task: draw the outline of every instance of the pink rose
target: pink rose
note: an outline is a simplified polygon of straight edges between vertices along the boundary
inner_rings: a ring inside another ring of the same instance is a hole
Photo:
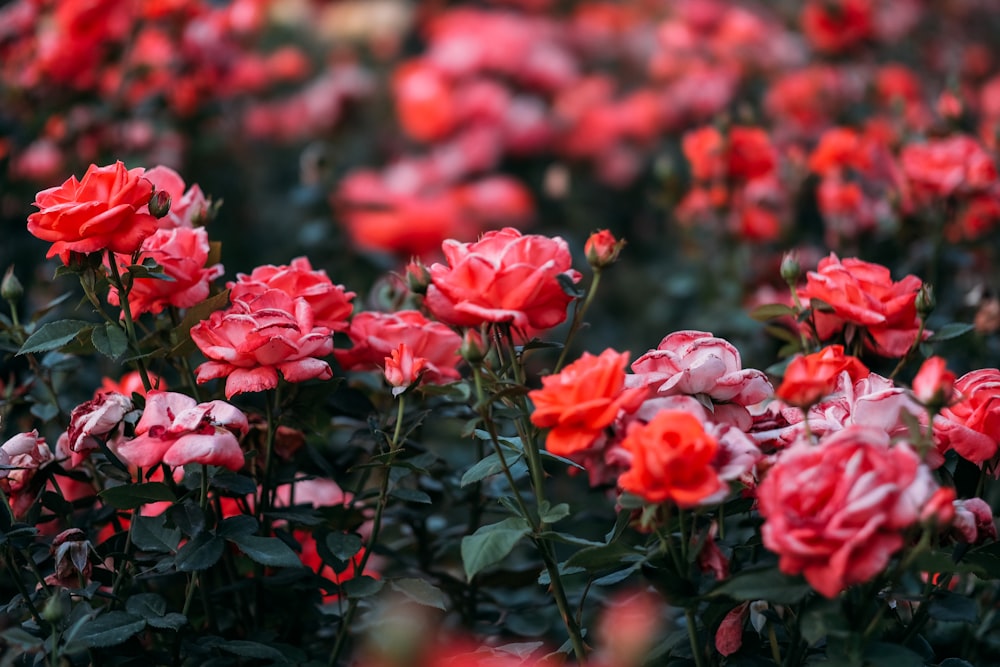
[[[979,369],[964,375],[955,382],[954,389],[959,398],[954,404],[943,408],[938,418],[934,422],[934,433],[942,451],[953,449],[964,458],[980,465],[995,456],[1000,442],[1000,369]]]
[[[238,274],[237,282],[226,285],[232,290],[231,297],[234,301],[246,295],[258,295],[269,289],[279,290],[294,298],[303,298],[313,310],[313,319],[316,326],[325,327],[335,332],[346,330],[353,307],[351,301],[356,293],[346,291],[342,285],[334,285],[324,270],[313,270],[307,257],[297,257],[287,266],[266,265],[255,268],[250,275]]]
[[[947,138],[930,140],[923,143],[909,144],[903,148],[900,157],[903,172],[917,193],[945,198],[951,194],[983,191],[997,182],[997,173],[993,157],[970,136],[955,135]]]
[[[70,423],[67,433],[67,448],[75,454],[81,454],[99,448],[97,439],[107,440],[109,435],[116,429],[133,406],[131,399],[122,394],[114,392],[100,392],[91,400],[83,403],[74,408],[70,416]],[[79,461],[74,461],[75,466]]]
[[[412,350],[407,347],[405,343],[401,343],[384,360],[384,375],[386,380],[392,388],[392,395],[396,397],[403,393],[411,386],[420,381],[425,366],[427,362],[424,358],[414,355]]]
[[[923,404],[938,407],[942,406],[950,402],[954,394],[955,374],[947,369],[946,362],[942,357],[932,356],[925,360],[913,380],[912,387],[915,396]]]
[[[871,580],[885,568],[893,554],[904,545],[904,531],[920,519],[922,506],[928,502],[938,488],[929,470],[909,446],[900,442],[890,446],[889,435],[879,429],[861,426],[852,426],[822,440],[816,447],[802,443],[781,453],[756,492],[760,510],[765,519],[762,531],[764,545],[779,555],[779,568],[787,574],[803,574],[812,587],[827,598],[833,598],[850,585]]]
[[[244,456],[238,440],[249,431],[248,419],[240,410],[225,402],[215,401],[199,404],[191,397],[175,392],[152,391],[148,394],[145,409],[135,428],[136,437],[119,445],[116,454],[130,464],[146,469],[164,463],[173,467],[194,463],[220,466],[236,471],[243,467]]]
[[[91,253],[107,250],[130,255],[139,249],[144,239],[154,233],[157,227],[156,220],[146,209],[153,190],[151,182],[144,178],[144,168],[135,168],[128,171],[120,160],[113,165],[98,167],[92,164],[79,182],[73,175],[61,185],[37,193],[34,204],[41,210],[28,216],[28,232],[41,239],[53,243],[45,257],[59,256],[64,264],[69,264],[70,252]]]
[[[751,369],[743,369],[739,352],[729,342],[703,331],[679,331],[666,336],[655,350],[651,350],[636,360],[631,367],[634,374],[626,377],[626,387],[650,386],[656,394],[663,396],[677,395],[706,396],[715,404],[715,420],[731,423],[744,431],[749,430],[752,420],[746,408],[762,401],[773,394],[773,388],[762,371]]]
[[[972,498],[954,501],[955,516],[952,522],[951,532],[956,538],[973,545],[981,543],[988,539],[997,540],[998,536],[992,510],[988,503],[979,498]]]
[[[34,501],[38,490],[32,483],[37,470],[49,464],[54,458],[43,438],[39,437],[37,430],[33,430],[12,437],[0,446],[0,487],[7,494],[16,517],[22,517]]]
[[[559,237],[551,238],[538,235],[523,235],[513,227],[484,234],[479,241],[468,244],[448,239],[442,246],[448,264],[436,263],[429,268],[432,283],[428,287],[425,304],[440,321],[457,326],[476,326],[489,322],[507,322],[517,328],[541,330],[553,327],[565,320],[567,306],[572,299],[561,286],[560,278],[574,284],[581,275],[571,267],[572,259],[566,242]]]
[[[329,364],[319,358],[331,354],[333,345],[329,328],[314,325],[312,306],[303,298],[294,298],[277,289],[268,289],[257,295],[246,294],[233,300],[232,306],[227,310],[213,312],[208,320],[204,320],[191,329],[191,338],[209,360],[196,368],[196,378],[199,383],[222,377],[227,377],[225,393],[227,398],[242,393],[263,391],[277,386],[279,371],[287,382],[300,382],[315,378],[328,379],[333,376]]]
[[[339,364],[346,370],[370,370],[382,366],[385,358],[401,343],[405,343],[413,354],[426,359],[424,381],[433,384],[445,384],[461,379],[457,367],[461,360],[458,352],[463,339],[448,326],[428,319],[418,311],[409,310],[390,313],[371,311],[362,312],[354,316],[346,333],[354,345],[346,350],[335,350],[334,354]]]
[[[167,166],[158,166],[145,171],[144,177],[151,181],[155,187],[156,192],[164,192],[169,195],[171,203],[167,215],[158,219],[157,223],[160,229],[185,228],[199,227],[207,220],[211,204],[197,184],[185,190],[185,182],[177,172]]]
[[[155,260],[169,279],[135,277],[129,295],[129,303],[134,317],[147,312],[157,314],[166,307],[187,308],[198,304],[209,296],[211,281],[222,276],[224,270],[221,263],[206,267],[210,251],[208,236],[204,228],[177,227],[170,229],[160,229],[143,242],[139,262],[147,258]],[[111,287],[108,296],[108,302],[112,305],[121,305],[117,288]],[[131,263],[131,257],[116,255],[122,271]]]

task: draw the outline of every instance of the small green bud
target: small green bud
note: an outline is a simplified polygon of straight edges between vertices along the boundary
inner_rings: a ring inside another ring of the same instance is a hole
[[[165,190],[156,190],[153,194],[148,205],[149,212],[158,219],[162,218],[168,214],[171,206],[171,197]]]
[[[5,300],[9,302],[18,302],[23,295],[24,290],[22,285],[14,273],[14,267],[10,266],[7,270],[0,285],[0,295]]]

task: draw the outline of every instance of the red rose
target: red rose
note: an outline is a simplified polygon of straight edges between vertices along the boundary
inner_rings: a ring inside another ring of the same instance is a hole
[[[588,262],[595,269],[603,268],[615,262],[624,245],[624,241],[619,241],[609,230],[605,229],[592,233],[585,243],[584,251]]]
[[[69,262],[70,252],[91,253],[107,250],[130,255],[139,249],[144,240],[158,229],[156,219],[145,209],[153,192],[153,184],[143,177],[144,169],[138,168],[127,170],[121,161],[103,168],[92,164],[79,182],[74,175],[60,186],[38,192],[34,205],[41,209],[28,217],[28,229],[34,236],[53,243],[45,257],[59,256],[65,265]]]
[[[427,362],[424,358],[414,355],[413,351],[407,347],[405,343],[401,343],[384,360],[384,373],[386,380],[392,388],[392,393],[394,397],[398,396],[420,380]]]
[[[565,320],[567,307],[571,299],[560,282],[560,276],[571,282],[579,281],[580,274],[571,267],[572,259],[566,242],[560,237],[551,238],[538,235],[523,235],[516,229],[507,228],[484,234],[478,242],[462,243],[452,240],[446,241],[442,247],[448,264],[436,263],[429,268],[432,282],[427,291],[425,303],[429,310],[442,322],[459,326],[476,326],[488,322],[507,322],[520,329],[549,329]]]
[[[875,19],[871,0],[843,0],[831,2],[831,0],[811,0],[803,9],[801,17],[802,30],[812,44],[820,51],[836,53],[847,50],[874,36],[875,28]]]
[[[946,197],[953,194],[965,194],[984,191],[997,182],[997,173],[993,157],[973,139],[967,136],[957,135],[942,139],[934,139],[920,144],[910,144],[903,148],[900,157],[903,172],[917,193],[935,197]]]
[[[964,375],[954,383],[954,390],[959,399],[952,405],[945,407],[934,423],[934,432],[944,449],[953,449],[969,461],[980,464],[994,457],[1000,444],[1000,369],[979,369]]]
[[[628,352],[620,353],[608,348],[598,356],[587,353],[557,374],[542,378],[543,388],[528,393],[536,409],[531,415],[531,422],[539,427],[551,429],[546,439],[546,449],[556,455],[568,456],[586,449],[614,422],[621,412],[632,412],[638,407],[647,392],[643,387],[626,389],[624,368],[628,361]]]
[[[639,496],[651,503],[662,503],[670,501],[684,508],[692,507],[723,489],[725,485],[711,465],[719,447],[717,441],[706,432],[700,420],[687,412],[664,410],[646,424],[633,423],[621,445],[632,454],[631,468],[619,477],[619,485],[624,490]]]
[[[333,373],[327,362],[319,359],[332,353],[332,339],[329,328],[314,325],[312,308],[304,298],[293,298],[281,290],[269,289],[258,295],[244,295],[235,299],[229,310],[213,312],[208,320],[204,320],[191,329],[191,338],[209,360],[196,368],[196,376],[199,383],[226,376],[226,398],[241,393],[263,391],[277,386],[279,371],[288,382],[300,382],[315,378],[330,379]]]
[[[922,506],[931,499],[937,488],[929,469],[921,463],[916,453],[906,444],[891,445],[885,430],[861,426],[852,426],[828,437],[815,446],[802,443],[783,452],[756,491],[760,510],[765,519],[762,531],[764,545],[779,555],[779,568],[787,574],[803,574],[812,587],[826,597],[832,598],[851,584],[869,581],[885,568],[893,554],[904,545],[904,531],[920,519]]]
[[[954,394],[954,387],[956,379],[955,374],[947,369],[945,360],[938,356],[932,356],[924,361],[912,383],[912,388],[917,399],[926,405],[942,406],[950,402]]]
[[[844,346],[830,345],[813,354],[795,356],[787,367],[781,384],[776,391],[776,396],[788,404],[804,408],[813,404],[836,389],[838,379],[841,373],[846,371],[850,376],[852,382],[869,376],[869,371],[858,358],[844,354]]]
[[[841,331],[847,323],[865,327],[873,340],[866,340],[867,347],[878,354],[889,357],[902,357],[916,340],[920,324],[916,309],[916,296],[922,285],[919,278],[909,275],[897,282],[893,282],[888,268],[849,257],[842,261],[832,253],[820,261],[816,271],[808,273],[806,285],[798,290],[799,299],[804,303],[809,303],[811,299],[818,299],[832,307],[832,313],[817,310],[813,316],[820,341],[825,341]]]

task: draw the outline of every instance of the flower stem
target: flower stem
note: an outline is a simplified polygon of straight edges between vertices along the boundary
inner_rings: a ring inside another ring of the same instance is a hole
[[[118,268],[117,261],[114,251],[108,250],[109,265],[114,285],[119,293],[119,299],[129,343],[134,349],[137,356],[134,360],[145,390],[150,391],[152,387],[144,361],[141,356],[133,318],[129,301],[129,290],[125,286]]]
[[[573,318],[561,352],[553,372],[558,374],[566,360],[572,340],[579,329],[586,313],[593,300],[600,282],[601,274],[601,270],[595,270],[593,278],[589,286],[588,291],[583,303],[574,308]]]
[[[693,611],[689,608],[685,608],[685,617],[688,636],[696,667],[704,667],[704,662],[702,653],[697,636],[696,621]]]

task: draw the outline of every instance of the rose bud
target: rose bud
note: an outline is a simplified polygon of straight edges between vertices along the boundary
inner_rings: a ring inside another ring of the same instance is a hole
[[[24,291],[22,285],[14,273],[14,267],[10,266],[7,270],[0,285],[0,295],[5,300],[12,303],[19,301]]]
[[[620,253],[625,244],[625,240],[617,240],[611,232],[607,229],[592,233],[585,244],[585,253],[589,264],[595,270],[599,270],[612,264],[617,260]]]
[[[153,194],[148,205],[149,212],[158,219],[165,217],[169,212],[171,205],[171,197],[169,193],[163,190],[156,190]]]
[[[920,402],[936,411],[948,404],[953,397],[956,378],[955,374],[947,369],[945,360],[938,356],[932,356],[924,361],[913,381],[912,385],[914,393]]]

